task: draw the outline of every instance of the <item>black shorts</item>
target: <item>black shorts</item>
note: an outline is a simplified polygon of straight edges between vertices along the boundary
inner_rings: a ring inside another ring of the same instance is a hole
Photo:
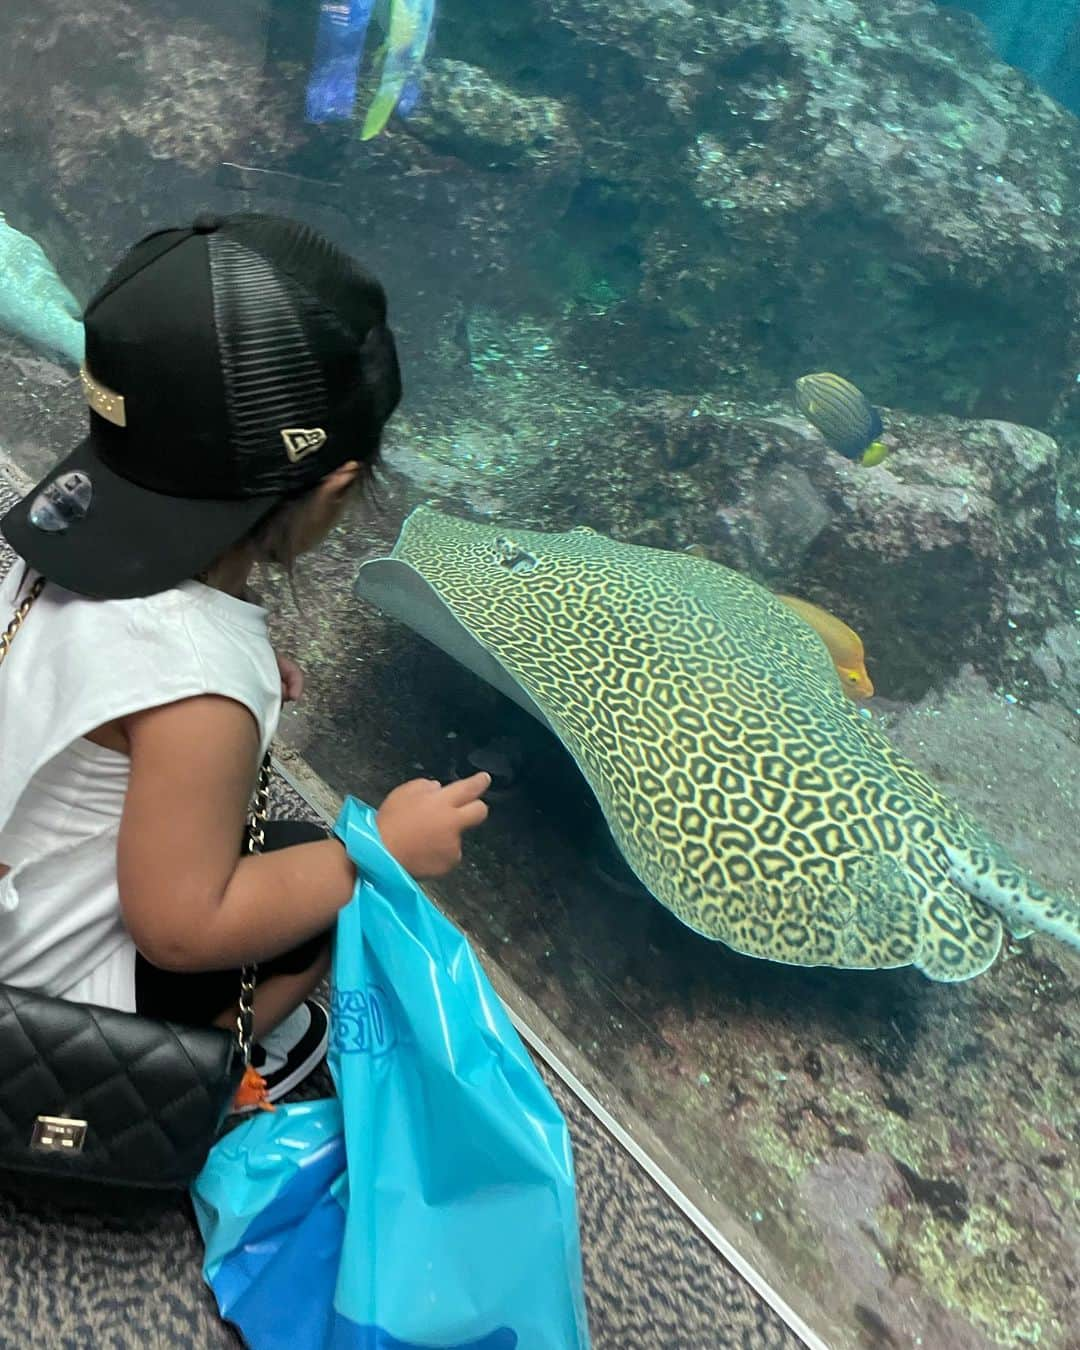
[[[135,972],[136,1012],[147,1017],[190,1025],[207,1025],[236,1004],[239,992],[240,970],[229,970],[192,973],[160,970],[137,953]],[[329,945],[333,930],[329,930],[278,956],[259,963],[258,978],[260,982],[276,975],[295,975],[307,970]],[[265,841],[262,851],[267,852],[299,844],[321,841],[329,837],[329,832],[321,827],[301,821],[267,821],[264,830]]]

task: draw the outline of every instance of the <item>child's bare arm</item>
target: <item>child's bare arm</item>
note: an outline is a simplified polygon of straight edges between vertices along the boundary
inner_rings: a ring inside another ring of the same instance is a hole
[[[132,762],[118,845],[118,880],[125,923],[142,953],[154,964],[173,970],[204,970],[229,967],[279,954],[329,927],[352,893],[356,874],[341,844],[335,840],[297,846],[249,859],[239,860],[256,766],[258,739],[255,720],[243,706],[225,698],[203,696],[155,708],[124,720]]]
[[[330,926],[354,890],[355,870],[338,840],[300,845],[238,861],[256,768],[258,741],[255,720],[243,706],[223,697],[203,696],[153,709],[124,720],[132,763],[118,846],[118,875],[123,916],[137,946],[149,961],[166,969],[195,971],[226,968],[280,954]],[[486,773],[445,787],[420,779],[394,790],[380,809],[377,821],[386,847],[415,876],[436,876],[450,870],[460,858],[461,833],[484,820],[487,808],[479,798],[491,781]]]

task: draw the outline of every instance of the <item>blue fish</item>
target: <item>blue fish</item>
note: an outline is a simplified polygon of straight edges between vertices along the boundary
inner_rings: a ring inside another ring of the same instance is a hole
[[[312,69],[306,96],[306,114],[309,121],[315,123],[346,120],[353,115],[359,73],[369,24],[375,0],[321,0]]]

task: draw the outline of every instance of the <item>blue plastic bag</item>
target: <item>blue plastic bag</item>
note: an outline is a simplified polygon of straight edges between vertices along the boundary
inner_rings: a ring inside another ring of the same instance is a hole
[[[204,1273],[222,1312],[258,1350],[588,1350],[571,1152],[565,1123],[467,943],[381,845],[372,810],[350,799],[335,827],[361,872],[355,896],[339,917],[334,953],[330,1064],[340,1098],[292,1105],[250,1119],[218,1142],[191,1192],[206,1246]]]

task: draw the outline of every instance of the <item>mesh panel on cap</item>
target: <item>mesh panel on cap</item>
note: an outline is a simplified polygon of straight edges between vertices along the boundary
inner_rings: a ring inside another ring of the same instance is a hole
[[[208,236],[216,322],[236,454],[239,459],[259,460],[285,427],[316,425],[327,413],[327,394],[323,372],[311,348],[303,319],[303,299],[262,256],[221,232]]]
[[[229,217],[224,228],[228,235],[267,258],[278,273],[291,279],[307,296],[348,326],[355,338],[362,340],[373,326],[386,321],[386,299],[381,285],[349,255],[310,227],[289,219],[252,213]]]

